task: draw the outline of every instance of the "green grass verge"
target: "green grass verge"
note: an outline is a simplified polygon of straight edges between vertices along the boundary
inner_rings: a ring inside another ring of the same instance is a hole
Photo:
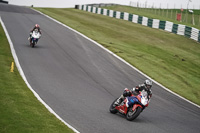
[[[193,10],[194,12],[194,19],[195,25],[192,24],[192,18],[193,18],[192,14],[188,13],[186,15],[186,10],[183,11],[182,16],[182,22],[177,21],[176,18],[177,13],[180,13],[181,11],[177,9],[157,9],[143,8],[139,8],[127,6],[110,6],[106,7],[100,7],[102,8],[123,12],[127,12],[132,14],[136,14],[138,15],[147,17],[153,19],[157,19],[165,21],[169,21],[174,23],[177,24],[181,24],[185,25],[199,29],[200,29],[200,10]]]
[[[75,9],[64,9],[42,8],[35,8],[38,10],[50,16],[80,32],[84,34],[90,38],[96,41],[115,53],[137,68],[173,91],[188,99],[197,104],[200,105],[200,62],[200,44],[192,40],[185,37],[162,31],[164,30],[154,29],[137,24],[131,22],[108,17],[87,12]]]
[[[66,126],[45,108],[36,98],[33,94],[28,88],[15,67],[13,73],[10,72],[10,68],[13,58],[10,51],[11,51],[8,42],[1,25],[0,26],[0,133],[31,133],[29,132],[38,133],[73,133],[73,131]]]

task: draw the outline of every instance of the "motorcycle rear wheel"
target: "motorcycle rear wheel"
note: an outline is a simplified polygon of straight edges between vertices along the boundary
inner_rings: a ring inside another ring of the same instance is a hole
[[[116,102],[118,98],[114,100],[112,104],[111,104],[109,109],[111,113],[116,114],[118,111],[115,107],[114,103]]]
[[[131,121],[137,118],[141,112],[142,110],[142,108],[140,107],[138,107],[133,111],[131,107],[126,115],[126,119],[130,121]]]

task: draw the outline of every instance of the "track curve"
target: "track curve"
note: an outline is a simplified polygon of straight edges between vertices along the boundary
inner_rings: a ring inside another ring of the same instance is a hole
[[[146,78],[104,50],[85,38],[42,15],[30,9],[24,7],[0,4],[0,13],[1,17],[4,22],[12,41],[20,63],[29,83],[32,87],[49,106],[63,119],[79,131],[83,133],[119,133],[124,132],[131,133],[134,131],[140,133],[144,132],[153,133],[157,132],[162,133],[186,133],[190,132],[195,133],[199,133],[200,129],[200,109],[163,89],[159,86],[154,84],[153,91],[153,96],[149,107],[143,111],[139,117],[135,121],[131,122],[127,121],[123,116],[109,113],[109,107],[113,100],[120,95],[125,87],[130,88],[144,81]],[[32,26],[37,23],[41,26],[43,34],[41,39],[35,48],[30,48],[27,39]]]

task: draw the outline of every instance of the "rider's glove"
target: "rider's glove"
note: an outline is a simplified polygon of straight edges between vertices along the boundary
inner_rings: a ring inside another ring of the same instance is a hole
[[[124,97],[131,96],[131,94],[130,90],[124,90],[123,95]]]

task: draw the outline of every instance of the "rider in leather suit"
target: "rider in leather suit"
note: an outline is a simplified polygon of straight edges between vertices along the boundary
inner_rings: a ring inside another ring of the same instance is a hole
[[[152,81],[148,79],[146,80],[145,80],[144,84],[141,84],[137,86],[131,90],[128,90],[126,87],[123,93],[124,94],[120,96],[115,103],[115,105],[120,105],[122,101],[124,101],[125,98],[128,97],[128,99],[132,99],[132,102],[138,102],[138,99],[135,97],[130,97],[133,95],[137,96],[140,92],[140,91],[144,91],[143,90],[147,92],[148,96],[147,94],[148,101],[152,96],[152,92],[151,89],[152,85]]]
[[[33,29],[32,29],[30,33],[30,37],[28,39],[30,42],[31,44],[31,37],[34,30],[37,29],[41,36],[42,33],[41,32],[40,26],[37,24],[36,23]]]

